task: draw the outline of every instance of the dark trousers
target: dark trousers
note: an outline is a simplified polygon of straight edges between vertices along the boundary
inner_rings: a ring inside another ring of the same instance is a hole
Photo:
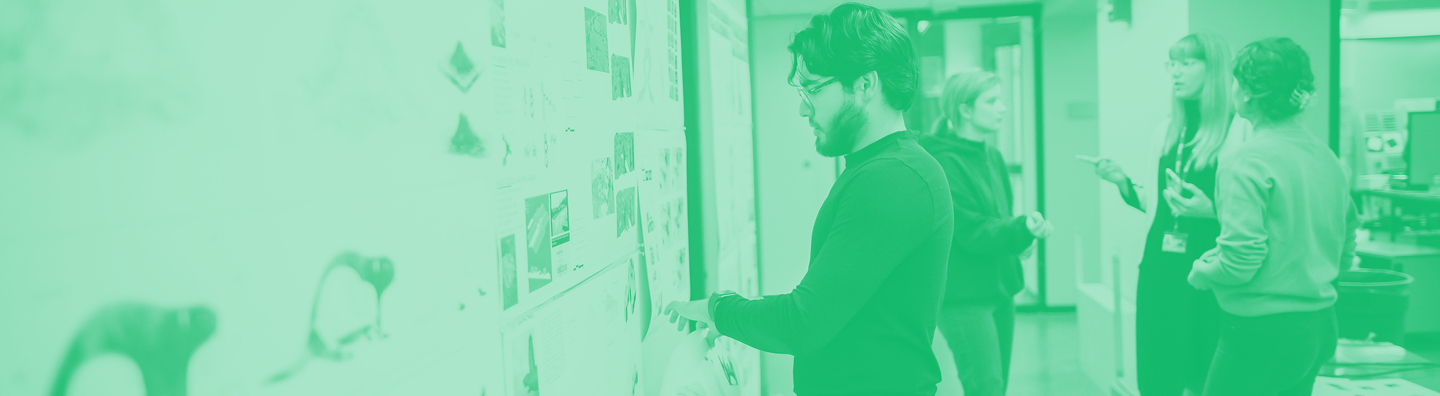
[[[1191,267],[1190,263],[1181,261],[1189,258],[1177,255],[1173,257],[1163,256],[1141,265],[1138,278],[1136,330],[1137,385],[1142,396],[1181,396],[1187,388],[1199,394],[1204,385],[1218,341],[1220,325],[1220,309],[1212,292],[1196,290],[1186,280]]]
[[[1210,396],[1282,396],[1311,395],[1316,377],[1323,364],[1333,357],[1337,346],[1338,334],[1335,313],[1332,307],[1320,311],[1286,313],[1253,317],[1244,317],[1228,314],[1223,315],[1220,342],[1207,380],[1205,395]]]
[[[1006,390],[1014,335],[1015,307],[1012,300],[989,303],[948,303],[942,306],[937,322],[937,326],[953,354],[965,396],[1003,396]]]

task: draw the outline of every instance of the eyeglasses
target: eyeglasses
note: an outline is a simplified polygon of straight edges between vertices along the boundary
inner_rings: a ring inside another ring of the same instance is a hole
[[[813,103],[810,96],[818,94],[821,89],[825,86],[838,81],[833,77],[814,85],[808,87],[798,84],[790,84],[796,88],[804,103],[808,107],[813,108]]]
[[[1173,71],[1177,68],[1182,66],[1186,67],[1190,67],[1204,62],[1203,60],[1195,59],[1187,59],[1183,60],[1171,60],[1164,63],[1167,71]]]

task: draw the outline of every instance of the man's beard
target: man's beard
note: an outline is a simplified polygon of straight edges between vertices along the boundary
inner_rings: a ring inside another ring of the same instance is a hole
[[[823,137],[816,137],[816,151],[824,157],[835,157],[850,154],[853,149],[859,134],[868,120],[867,114],[855,104],[854,98],[850,98],[834,116],[829,130],[823,132]]]

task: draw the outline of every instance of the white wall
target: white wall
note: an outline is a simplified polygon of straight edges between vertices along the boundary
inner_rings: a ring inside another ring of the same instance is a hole
[[[1341,37],[1347,39],[1380,38],[1411,37],[1440,35],[1440,25],[1433,22],[1440,19],[1440,9],[1414,9],[1407,10],[1364,12],[1358,12],[1354,10],[1344,10],[1341,19]]]
[[[1133,23],[1110,22],[1102,4],[1098,19],[1099,115],[1099,134],[1100,154],[1117,160],[1133,176],[1143,167],[1154,167],[1146,162],[1153,149],[1149,144],[1159,122],[1169,115],[1171,79],[1163,66],[1170,46],[1188,33],[1187,2],[1134,2]],[[1124,204],[1112,186],[1107,183],[1100,186],[1101,208],[1101,260],[1106,263],[1118,254],[1122,264],[1120,278],[1128,300],[1133,301],[1136,268],[1141,256],[1146,225],[1143,214]],[[1111,275],[1108,269],[1101,271],[1102,279],[1109,280]],[[1138,182],[1153,184],[1149,179]]]
[[[1078,154],[1092,155],[1098,151],[1098,119],[1096,115],[1098,95],[1095,6],[1093,2],[1069,2],[1054,1],[1045,3],[1040,29],[1044,156],[1046,215],[1056,226],[1055,232],[1047,242],[1047,304],[1053,306],[1072,306],[1077,303],[1078,291],[1076,283],[1085,268],[1095,268],[1100,256],[1096,247],[1099,242],[1098,185],[1091,169],[1073,158]]]
[[[1132,175],[1147,164],[1150,137],[1159,123],[1169,113],[1170,79],[1163,66],[1169,46],[1188,33],[1188,1],[1138,1],[1133,3],[1132,23],[1108,21],[1108,1],[1099,0],[1095,16],[1097,23],[1099,87],[1099,154],[1115,159]],[[1098,186],[1100,228],[1099,245],[1100,283],[1084,289],[1079,310],[1081,326],[1081,344],[1094,348],[1082,353],[1082,364],[1093,379],[1106,389],[1117,383],[1134,390],[1133,307],[1136,276],[1148,224],[1144,224],[1144,215],[1124,204],[1113,186],[1094,177],[1092,170],[1091,182]],[[1116,380],[1116,340],[1120,342],[1119,366],[1120,378]],[[1121,292],[1120,307],[1114,307],[1112,291]],[[1123,313],[1118,328],[1114,319],[1116,309]]]
[[[981,34],[980,26],[988,20],[974,19],[965,20],[951,20],[943,22],[946,49],[945,54],[945,74],[946,78],[955,74],[969,70],[982,68],[980,41],[978,38]]]
[[[1308,53],[1315,78],[1316,91],[1311,100],[1311,105],[1301,117],[1303,125],[1323,141],[1328,141],[1329,127],[1329,98],[1333,91],[1330,85],[1330,7],[1328,3],[1311,0],[1272,0],[1264,1],[1242,0],[1199,0],[1189,2],[1189,26],[1192,32],[1211,32],[1224,37],[1236,52],[1251,42],[1275,36],[1290,37]]]

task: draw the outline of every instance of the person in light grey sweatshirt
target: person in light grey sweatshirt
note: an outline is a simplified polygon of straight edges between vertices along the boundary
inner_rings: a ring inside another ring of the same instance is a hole
[[[1254,134],[1218,169],[1216,210],[1222,228],[1215,247],[1195,262],[1188,281],[1198,289],[1213,289],[1223,313],[1220,339],[1205,386],[1205,395],[1310,395],[1320,366],[1333,356],[1338,341],[1334,305],[1337,295],[1333,282],[1354,256],[1355,231],[1359,224],[1342,165],[1327,145],[1302,126],[1297,116],[1304,110],[1315,87],[1307,53],[1289,38],[1271,38],[1249,44],[1237,55],[1233,72],[1237,84],[1231,89],[1238,112],[1254,124]]]

